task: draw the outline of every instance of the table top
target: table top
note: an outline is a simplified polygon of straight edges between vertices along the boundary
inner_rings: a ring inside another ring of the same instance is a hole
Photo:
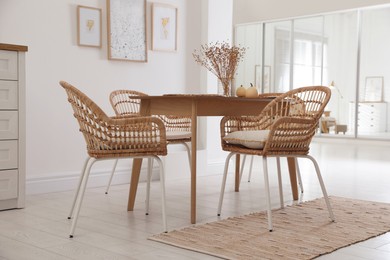
[[[268,102],[275,98],[257,98],[235,97],[231,96],[229,97],[221,95],[213,94],[164,94],[162,95],[157,95],[135,96],[129,96],[129,98],[136,99],[176,99],[181,100],[179,99],[196,100],[221,100],[240,101],[249,101],[258,102],[263,100]]]
[[[254,115],[258,115],[273,98],[252,98],[228,97],[220,95],[198,94],[165,94],[167,95],[153,96],[131,96],[132,99],[141,99],[141,110],[143,114],[164,115],[190,116],[195,113],[198,116],[231,116]]]

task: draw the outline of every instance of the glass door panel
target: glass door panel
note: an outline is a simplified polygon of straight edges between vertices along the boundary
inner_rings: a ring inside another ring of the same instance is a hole
[[[294,20],[294,32],[293,37],[294,41],[293,50],[294,48],[293,57],[294,62],[293,75],[293,88],[308,86],[321,85],[322,79],[322,68],[323,46],[323,42],[326,42],[323,36],[323,16],[315,17]]]
[[[273,22],[265,24],[265,38],[264,71],[265,75],[264,79],[269,79],[268,84],[264,84],[264,92],[285,92],[290,90],[291,57],[291,29],[292,21],[284,21],[282,22]],[[269,78],[267,74],[270,74]]]
[[[259,73],[258,67],[261,67],[262,53],[262,23],[250,25],[240,26],[236,27],[235,41],[235,45],[246,48],[244,59],[239,63],[235,79],[235,88],[237,88],[242,84],[245,88],[249,87],[251,83],[257,86],[256,83],[260,81],[259,78],[262,75],[255,75]]]
[[[389,109],[390,95],[390,32],[389,28],[390,22],[390,8],[380,8],[382,9],[363,10],[362,15],[360,65],[359,90],[359,99],[357,107],[358,111],[358,136],[366,138],[390,139],[390,117]]]
[[[354,137],[355,119],[355,109],[357,64],[358,42],[358,26],[357,11],[350,12],[324,15],[324,40],[323,71],[323,78],[322,85],[329,86],[332,92],[332,96],[326,108],[327,112],[324,115],[331,118],[325,119],[330,121],[323,123],[322,134],[338,136],[343,135]]]

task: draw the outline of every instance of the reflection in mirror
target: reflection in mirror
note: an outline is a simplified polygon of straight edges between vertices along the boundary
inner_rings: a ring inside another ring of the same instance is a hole
[[[237,88],[242,85],[246,88],[250,86],[251,83],[259,88],[261,86],[258,83],[259,75],[256,75],[257,69],[256,71],[256,66],[261,66],[262,56],[262,24],[252,24],[254,25],[237,26],[235,32],[235,44],[242,47],[246,47],[246,51],[244,57],[244,62],[239,63],[237,70],[237,74],[235,78],[235,87]]]
[[[292,18],[281,21],[261,22],[257,24],[236,26],[236,42],[241,43],[245,46],[250,46],[250,50],[242,63],[237,78],[243,83],[237,83],[248,86],[250,82],[255,82],[260,92],[284,92],[294,88],[311,85],[326,85],[331,89],[332,97],[321,120],[318,132],[323,136],[344,137],[358,137],[382,139],[390,139],[390,104],[390,86],[389,82],[390,74],[390,32],[389,28],[390,18],[390,6],[386,5],[373,8],[363,8],[352,11],[347,11],[301,18]],[[264,42],[264,50],[261,49]]]
[[[390,34],[389,30],[390,16],[390,7],[377,9],[367,10],[363,10],[361,19],[362,23],[361,32],[361,47],[359,85],[359,100],[357,103],[358,118],[357,116],[357,132],[359,137],[374,137],[383,139],[390,138],[389,131],[390,130],[389,119],[390,114],[388,102],[390,101],[390,87],[389,83],[390,75],[390,53],[389,49],[390,43]],[[356,103],[353,103],[355,107],[356,110]]]
[[[280,22],[276,22],[266,23],[265,28],[265,45],[264,60],[265,68],[269,67],[270,72],[268,85],[265,85],[263,89],[263,93],[274,92],[285,92],[290,89],[291,57],[291,21],[284,21]],[[264,75],[268,77],[265,70]]]
[[[332,96],[326,108],[329,113],[329,118],[325,118],[326,123],[323,123],[322,133],[335,135],[340,134],[348,136],[354,136],[355,117],[349,109],[351,101],[356,100],[356,82],[357,64],[358,42],[358,26],[357,11],[332,14],[324,16],[324,44],[323,67],[323,78],[322,85],[329,86],[332,92]]]
[[[298,88],[304,86],[310,86],[321,85],[323,76],[326,77],[327,71],[322,69],[323,61],[323,50],[327,45],[327,41],[326,37],[323,37],[323,16],[315,17],[299,19],[294,20],[294,35],[293,33],[294,44],[293,48],[294,52],[293,58],[294,62],[293,75],[293,88]]]

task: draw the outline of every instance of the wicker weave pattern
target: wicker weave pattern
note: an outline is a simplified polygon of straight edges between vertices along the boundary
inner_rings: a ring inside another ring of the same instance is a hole
[[[319,120],[330,97],[331,93],[328,87],[321,86],[316,86],[312,87],[305,87],[292,90],[278,96],[266,106],[259,116],[247,117],[224,117],[221,121],[221,134],[222,150],[240,153],[263,155],[278,155],[299,154],[304,155],[308,154],[311,140],[314,135],[318,125]],[[232,132],[242,130],[263,130],[266,129],[271,130],[262,150],[250,149],[240,146],[229,144],[223,140],[223,137]]]
[[[262,93],[257,96],[260,98],[275,98],[284,93]]]
[[[131,98],[129,97],[136,96],[147,96],[147,94],[140,92],[132,90],[118,90],[111,93],[110,97],[110,101],[113,108],[117,116],[139,116],[141,99]],[[162,120],[166,128],[166,132],[173,131],[182,131],[191,132],[191,118],[182,116],[171,116],[159,115],[155,116]],[[171,139],[167,138],[168,143],[178,143],[187,142],[191,141],[191,138],[175,139]]]
[[[116,117],[110,118],[90,99],[83,93],[68,83],[61,81],[60,84],[66,91],[68,96],[68,100],[71,104],[76,118],[79,122],[80,130],[83,134],[87,145],[88,154],[92,157],[101,158],[125,157],[151,155],[167,155],[165,126],[159,118],[149,117],[122,117],[120,118]]]
[[[140,112],[140,99],[132,99],[128,97],[133,96],[148,96],[144,93],[132,90],[115,90],[117,91],[113,91],[110,95],[110,102],[117,116],[129,115],[133,115],[138,116]]]
[[[166,129],[167,132],[173,131],[186,132],[191,132],[191,119],[190,117],[180,116],[173,116],[169,115],[169,116],[162,115],[157,116],[164,122]],[[190,142],[192,138],[173,139],[169,139],[169,137],[166,139],[168,140],[168,144],[174,144],[186,142]]]
[[[159,117],[164,123],[167,131],[185,131],[190,132],[191,130],[191,119],[190,117],[178,116],[168,116],[160,115]]]

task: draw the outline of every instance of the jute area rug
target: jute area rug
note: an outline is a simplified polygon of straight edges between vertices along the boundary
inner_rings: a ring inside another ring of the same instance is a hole
[[[318,199],[302,203],[298,205],[288,206],[283,209],[273,210],[273,218],[274,232],[267,231],[267,221],[266,212],[256,213],[238,217],[234,217],[215,222],[188,227],[152,236],[148,239],[226,259],[311,259],[331,252],[343,247],[383,234],[390,230],[390,204],[364,201],[335,197],[331,197],[330,200],[337,222],[331,223],[324,199]]]

